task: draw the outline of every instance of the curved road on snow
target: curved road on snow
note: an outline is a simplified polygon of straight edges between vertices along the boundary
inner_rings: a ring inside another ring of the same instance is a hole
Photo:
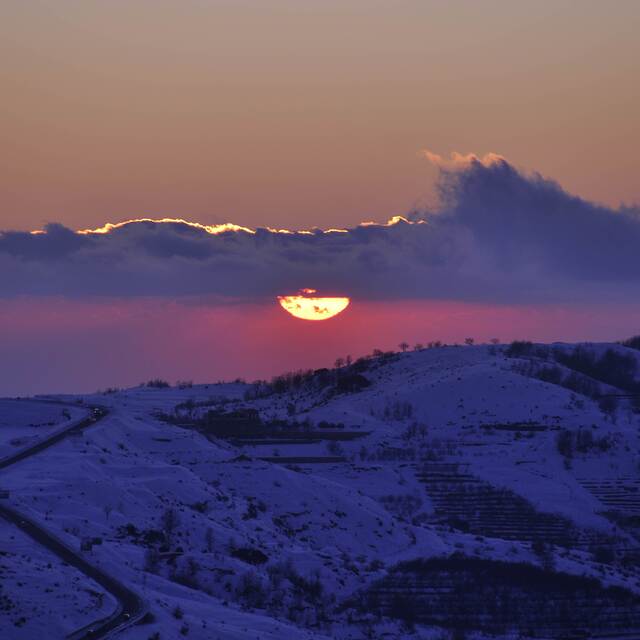
[[[94,640],[108,637],[113,631],[122,629],[138,620],[145,612],[144,602],[138,595],[118,580],[90,563],[79,553],[69,547],[54,535],[35,522],[12,507],[7,506],[5,500],[0,500],[0,516],[20,529],[34,540],[97,583],[114,596],[118,604],[114,613],[82,628],[66,637],[76,640]],[[0,461],[0,470],[7,468],[48,448],[69,436],[83,431],[108,415],[107,409],[100,407],[90,407],[91,412],[89,416],[65,430],[58,432],[19,452]]]

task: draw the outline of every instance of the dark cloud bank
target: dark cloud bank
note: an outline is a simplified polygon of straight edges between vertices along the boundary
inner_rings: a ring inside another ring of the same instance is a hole
[[[232,230],[214,234],[183,222],[132,222],[103,233],[77,233],[58,224],[49,224],[42,234],[8,231],[0,234],[0,296],[31,295],[98,296],[218,296],[257,300],[311,286],[324,294],[345,294],[360,299],[451,299],[493,302],[637,301],[640,290],[640,211],[637,207],[614,210],[571,196],[554,182],[537,175],[524,175],[498,155],[479,159],[472,156],[447,162],[429,154],[440,166],[440,210],[417,212],[387,225],[364,225],[341,232],[282,233],[266,230]]]

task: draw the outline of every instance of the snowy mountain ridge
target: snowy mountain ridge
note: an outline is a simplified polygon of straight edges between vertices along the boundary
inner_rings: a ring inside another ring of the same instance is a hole
[[[535,346],[525,342],[510,345],[444,346],[343,361],[338,368],[288,374],[268,383],[165,386],[161,383],[91,395],[57,397],[63,406],[30,399],[0,401],[0,456],[7,455],[63,427],[97,405],[109,413],[93,425],[0,472],[0,485],[12,507],[54,533],[91,563],[126,584],[144,600],[147,613],[141,620],[120,630],[121,638],[255,638],[640,637],[639,350],[618,344]],[[62,637],[101,618],[114,603],[113,597],[80,573],[73,576],[10,524],[1,522],[0,554],[0,627],[8,638]],[[52,584],[36,578],[43,570]]]

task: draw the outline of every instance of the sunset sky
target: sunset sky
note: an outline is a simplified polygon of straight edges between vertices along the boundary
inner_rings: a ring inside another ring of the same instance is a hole
[[[74,227],[98,226],[108,221],[144,216],[176,215],[207,223],[218,222],[298,228],[353,225],[364,219],[384,220],[431,198],[435,173],[418,155],[424,146],[439,152],[499,152],[518,165],[553,177],[572,193],[611,205],[638,200],[637,155],[640,144],[639,5],[636,0],[526,1],[332,0],[301,2],[297,0],[141,0],[108,2],[88,0],[8,0],[0,4],[1,155],[0,180],[4,228],[33,229],[52,219]]]
[[[640,4],[636,1],[509,1],[249,0],[9,1],[0,3],[0,355],[0,395],[133,384],[152,376],[213,380],[237,375],[268,376],[290,367],[329,365],[336,357],[396,346],[397,342],[528,337],[542,340],[617,339],[640,331],[640,186],[637,157],[640,146]],[[342,315],[318,324],[294,319],[279,309],[276,298],[307,287],[353,299]],[[244,228],[217,234],[185,223],[134,222],[97,235],[76,232],[139,218],[174,218],[204,225],[231,223]],[[287,235],[268,230],[340,229]]]

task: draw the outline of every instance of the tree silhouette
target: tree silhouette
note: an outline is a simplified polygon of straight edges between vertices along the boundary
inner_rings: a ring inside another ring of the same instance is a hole
[[[401,350],[403,353],[407,351],[409,347],[409,345],[408,343],[403,341],[398,345]]]
[[[207,551],[210,553],[213,551],[214,543],[213,531],[211,527],[208,527],[205,534],[205,542]]]
[[[161,517],[161,526],[166,538],[167,543],[170,547],[174,536],[173,535],[179,524],[179,516],[176,510],[172,508],[168,508],[163,513]]]

